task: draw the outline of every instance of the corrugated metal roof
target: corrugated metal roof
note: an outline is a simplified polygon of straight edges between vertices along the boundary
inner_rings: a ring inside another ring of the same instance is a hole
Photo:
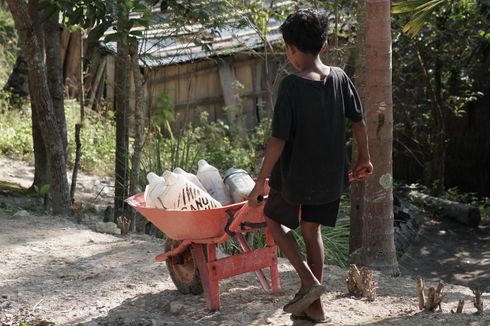
[[[145,30],[142,26],[134,27],[134,30],[140,30],[143,34],[139,42],[140,61],[142,66],[153,67],[182,63],[209,57],[227,55],[242,52],[250,52],[264,46],[264,42],[261,37],[252,26],[239,22],[239,18],[231,19],[228,24],[217,30],[206,29],[201,24],[190,24],[177,29],[170,24],[171,15],[161,14],[155,15],[153,23]],[[282,36],[279,30],[281,22],[271,18],[268,22],[267,42],[272,45],[282,42]],[[113,52],[117,51],[115,42],[103,44]],[[274,5],[278,6],[289,5],[293,2],[287,0],[282,0]],[[347,30],[351,28],[349,22],[342,22],[340,29]],[[335,16],[330,13],[330,20],[334,22]],[[108,31],[106,35],[114,32]]]
[[[189,26],[180,32],[169,28],[166,24],[157,24],[151,26],[148,30],[144,31],[139,44],[140,47],[139,52],[141,56],[141,64],[146,66],[153,67],[181,63],[214,56],[228,55],[260,48],[264,46],[264,42],[258,33],[250,27],[242,27],[230,25],[222,28],[218,31],[213,33],[211,30],[204,30],[198,26]],[[279,30],[280,22],[270,19],[268,27],[267,42],[271,44],[275,44],[281,41],[282,37]],[[115,42],[111,42],[104,45],[114,52],[117,48]]]

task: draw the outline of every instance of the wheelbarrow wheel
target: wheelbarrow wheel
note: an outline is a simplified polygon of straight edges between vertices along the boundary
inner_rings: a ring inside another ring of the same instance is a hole
[[[197,264],[193,257],[193,256],[189,246],[184,252],[175,257],[170,257],[165,261],[171,278],[179,291],[184,294],[201,294],[203,290],[198,269]],[[177,240],[167,239],[165,245],[165,253],[177,247],[182,242]]]

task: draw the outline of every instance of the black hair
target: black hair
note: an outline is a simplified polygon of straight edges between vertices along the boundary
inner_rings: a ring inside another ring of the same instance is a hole
[[[280,27],[283,38],[286,43],[293,45],[302,52],[317,55],[327,40],[328,36],[328,15],[324,10],[314,9],[301,9],[291,14],[290,14]]]

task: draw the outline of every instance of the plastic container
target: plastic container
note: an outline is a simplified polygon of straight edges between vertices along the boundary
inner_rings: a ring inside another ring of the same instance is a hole
[[[235,203],[245,201],[255,185],[254,181],[248,173],[248,172],[242,169],[230,168],[225,173],[224,178],[224,182],[228,187],[231,194],[232,198]]]
[[[215,199],[219,201],[223,206],[231,204],[233,202],[228,189],[225,185],[217,168],[209,164],[204,160],[198,160],[198,166],[197,177],[202,184],[210,195]]]
[[[196,175],[187,172],[181,168],[178,167],[173,170],[173,173],[182,175],[187,178],[187,180],[191,182],[202,190],[208,192],[199,180]]]
[[[218,201],[214,199],[207,193],[199,188],[188,180],[183,175],[174,173],[166,170],[163,175],[164,182],[155,179],[155,175],[148,176],[149,182],[153,185],[149,187],[148,195],[145,191],[145,201],[148,197],[153,208],[171,209],[178,210],[204,210],[214,208],[223,207]],[[150,178],[151,178],[158,182],[151,182]]]
[[[154,201],[158,198],[162,196],[165,188],[165,181],[163,177],[159,176],[152,172],[147,173],[147,179],[149,183],[145,188],[144,197],[146,203],[146,207],[153,208],[157,207]]]

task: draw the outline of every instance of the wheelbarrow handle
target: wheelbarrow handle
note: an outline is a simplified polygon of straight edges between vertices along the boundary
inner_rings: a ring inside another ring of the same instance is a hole
[[[265,226],[264,220],[257,220],[257,216],[263,216],[263,205],[256,207],[250,207],[246,201],[245,204],[237,211],[225,211],[228,215],[228,221],[225,227],[225,231],[228,235],[233,236],[235,232],[240,232],[243,225],[252,228],[261,228]],[[252,220],[248,220],[251,216]]]

